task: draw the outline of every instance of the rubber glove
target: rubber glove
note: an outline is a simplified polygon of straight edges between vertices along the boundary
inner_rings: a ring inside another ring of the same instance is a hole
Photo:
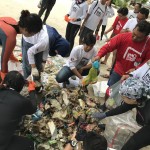
[[[105,118],[106,118],[106,114],[105,113],[97,112],[92,114],[92,118],[97,118],[101,120]]]
[[[33,75],[31,76],[38,77],[39,77],[39,73],[37,69],[38,68],[32,68],[31,74]]]
[[[35,82],[31,81],[29,81],[28,84],[28,89],[29,93],[30,91],[34,91],[35,89]]]

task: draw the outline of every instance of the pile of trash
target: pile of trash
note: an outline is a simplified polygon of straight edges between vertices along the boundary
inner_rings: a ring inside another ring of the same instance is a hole
[[[30,138],[34,140],[37,144],[37,149],[40,150],[50,150],[48,149],[55,150],[62,150],[65,144],[70,138],[72,134],[78,126],[79,122],[85,122],[89,124],[95,124],[96,120],[90,117],[92,113],[97,112],[97,107],[100,103],[98,99],[89,97],[82,89],[82,87],[71,88],[67,89],[61,88],[54,78],[56,74],[63,64],[62,59],[54,57],[56,58],[52,58],[58,63],[55,63],[52,59],[48,61],[47,65],[46,65],[44,73],[41,75],[43,87],[42,93],[39,93],[40,97],[40,100],[37,111],[36,113],[30,116],[26,116],[24,119],[24,125],[20,128],[19,134]],[[26,88],[22,91],[22,95],[27,96]],[[101,132],[98,127],[96,132]]]

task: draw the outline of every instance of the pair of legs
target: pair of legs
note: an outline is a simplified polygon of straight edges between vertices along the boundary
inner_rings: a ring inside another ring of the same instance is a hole
[[[24,78],[26,79],[31,73],[31,65],[29,64],[27,52],[29,48],[33,46],[33,45],[27,42],[22,38],[22,57],[23,63],[22,61],[23,66]],[[40,73],[42,70],[42,62],[43,52],[42,52],[35,54],[34,59],[35,59],[35,63],[38,70]]]
[[[66,30],[66,36],[65,36],[67,41],[70,43],[70,53],[74,45],[74,40],[80,28],[80,25],[74,24],[73,24],[69,22],[67,25]]]
[[[84,37],[89,33],[92,33],[92,35],[94,31],[84,26],[82,30],[81,32],[80,30],[79,37],[80,35],[79,39],[79,43],[80,45],[83,44]]]
[[[47,19],[50,13],[50,12],[52,9],[56,1],[56,0],[44,0],[42,2],[42,4],[38,14],[41,17],[43,14],[45,12],[45,16],[43,20],[43,24],[45,24]],[[46,11],[46,12],[45,11]]]
[[[150,134],[149,136],[150,130],[150,125],[147,125],[143,127],[130,138],[127,142],[122,148],[121,150],[138,150],[146,146],[150,145]]]
[[[58,73],[56,76],[56,79],[58,83],[68,82],[68,80],[71,76],[75,75],[74,74],[68,66],[64,66]],[[89,69],[87,69],[82,72],[82,76],[84,76],[88,75],[89,71]]]
[[[11,140],[11,141],[8,146],[5,150],[34,150],[34,142],[25,137],[18,136],[14,135]]]

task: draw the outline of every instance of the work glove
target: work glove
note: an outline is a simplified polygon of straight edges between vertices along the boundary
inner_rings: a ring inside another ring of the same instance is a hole
[[[32,68],[32,69],[31,73],[33,77],[39,77],[39,73],[37,69],[38,68]]]
[[[28,91],[30,92],[35,90],[35,82],[31,81],[29,81],[28,84]]]
[[[106,118],[106,114],[105,113],[97,112],[95,113],[93,113],[91,117],[94,118],[100,119],[101,120],[105,118]]]

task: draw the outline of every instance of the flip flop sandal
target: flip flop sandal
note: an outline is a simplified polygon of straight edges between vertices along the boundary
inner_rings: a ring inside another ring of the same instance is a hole
[[[102,75],[100,76],[104,78],[108,78],[111,77],[107,74],[104,74]]]

